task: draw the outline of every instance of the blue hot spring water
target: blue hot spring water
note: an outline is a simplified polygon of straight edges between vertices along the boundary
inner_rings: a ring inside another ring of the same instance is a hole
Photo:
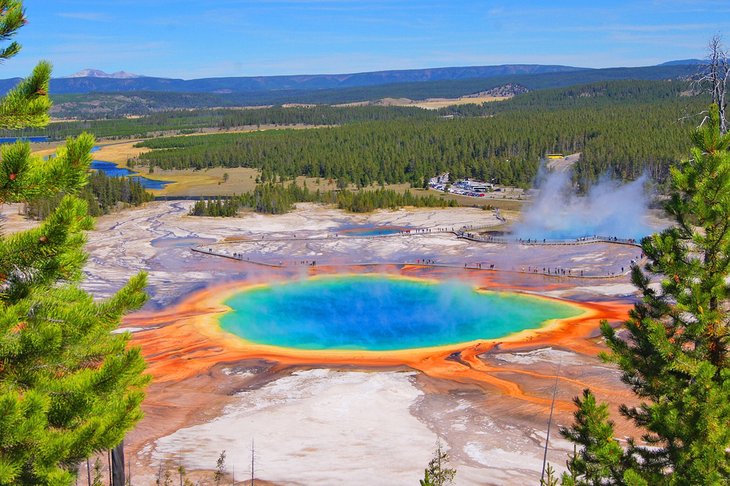
[[[380,276],[337,276],[317,278],[252,288],[234,295],[224,302],[232,309],[219,320],[223,329],[254,343],[301,349],[339,349],[400,350],[454,344],[481,339],[496,339],[523,330],[537,328],[550,319],[573,317],[581,313],[580,309],[566,304],[513,293],[477,291],[473,286],[462,282],[431,282]]]
[[[343,236],[381,236],[397,234],[410,229],[409,227],[394,226],[360,225],[346,225],[332,231]]]

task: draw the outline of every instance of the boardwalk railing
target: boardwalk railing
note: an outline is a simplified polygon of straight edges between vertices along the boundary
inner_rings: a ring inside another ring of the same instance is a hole
[[[465,239],[476,242],[503,244],[509,244],[516,243],[526,245],[538,245],[542,246],[557,245],[580,245],[600,243],[606,243],[628,245],[640,247],[640,242],[634,239],[627,239],[615,237],[603,236],[591,236],[572,239],[546,239],[530,238],[526,239],[513,237],[495,236],[486,236],[470,231],[460,230],[453,233],[459,238]]]
[[[477,234],[475,228],[465,227],[458,230],[443,228],[421,229],[381,235],[358,235],[346,236],[330,235],[323,237],[281,237],[254,239],[209,244],[192,247],[192,251],[205,254],[268,267],[308,267],[325,266],[335,267],[362,266],[407,265],[430,267],[455,268],[467,270],[484,270],[513,273],[542,275],[550,277],[589,278],[613,278],[628,274],[631,266],[638,262],[634,260],[620,271],[595,274],[588,274],[581,270],[565,268],[539,268],[533,265],[526,267],[501,268],[490,262],[464,262],[463,265],[455,262],[440,262],[428,259],[407,259],[403,261],[381,261],[339,262],[330,261],[325,257],[318,261],[310,259],[265,258],[253,257],[241,252],[230,252],[219,248],[228,244],[241,243],[263,243],[287,241],[316,241],[344,239],[367,239],[416,236],[424,236],[436,233],[452,233],[458,238],[484,243],[537,245],[535,246],[580,245],[603,243],[640,246],[635,240],[601,236],[584,237],[570,240],[524,239],[496,236],[486,236]]]

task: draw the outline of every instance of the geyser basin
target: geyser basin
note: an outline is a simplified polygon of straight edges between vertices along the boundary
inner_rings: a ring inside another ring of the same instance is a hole
[[[464,282],[439,282],[382,276],[333,276],[256,287],[237,293],[224,301],[232,310],[220,318],[221,328],[254,343],[300,349],[356,349],[387,351],[449,345],[483,339],[497,339],[523,330],[538,328],[548,320],[574,317],[582,313],[581,309],[560,302],[513,293],[481,291]]]

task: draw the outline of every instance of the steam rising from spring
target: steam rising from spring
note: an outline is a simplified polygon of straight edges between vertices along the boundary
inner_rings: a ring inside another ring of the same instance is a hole
[[[540,192],[534,201],[523,213],[522,221],[514,225],[513,232],[516,237],[524,239],[574,239],[591,236],[614,237],[639,240],[653,232],[647,221],[647,216],[649,197],[645,187],[647,180],[645,175],[632,182],[622,184],[614,180],[604,179],[590,188],[585,196],[577,195],[572,184],[570,171],[560,171],[550,172],[543,166],[539,171],[536,185]]]

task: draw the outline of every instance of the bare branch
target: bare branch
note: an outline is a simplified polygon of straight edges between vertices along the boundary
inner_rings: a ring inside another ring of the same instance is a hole
[[[718,108],[720,116],[720,129],[723,134],[728,131],[728,127],[726,114],[727,106],[727,91],[728,77],[730,77],[730,63],[728,60],[728,52],[723,44],[721,35],[717,34],[712,37],[708,44],[706,62],[702,64],[693,78],[690,87],[694,93],[701,93],[705,92],[711,94],[712,101]]]

